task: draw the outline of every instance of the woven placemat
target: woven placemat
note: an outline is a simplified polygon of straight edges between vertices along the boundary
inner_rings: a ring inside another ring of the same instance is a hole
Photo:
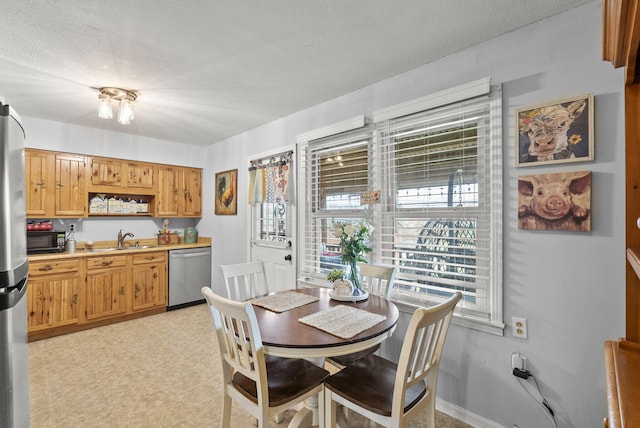
[[[348,339],[364,331],[385,320],[386,316],[372,313],[359,309],[344,305],[338,305],[328,309],[312,314],[299,319],[299,321],[307,325],[317,328],[333,335],[344,339]]]
[[[249,301],[254,305],[260,306],[274,312],[284,312],[319,300],[318,296],[312,296],[307,294],[299,293],[292,291],[288,291],[283,293],[279,293],[255,299]]]

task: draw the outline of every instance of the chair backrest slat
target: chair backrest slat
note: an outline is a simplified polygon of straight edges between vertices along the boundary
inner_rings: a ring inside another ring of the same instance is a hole
[[[445,302],[429,308],[418,308],[414,313],[410,321],[404,340],[399,359],[395,382],[392,410],[392,414],[402,415],[404,410],[404,399],[405,391],[419,382],[424,381],[430,393],[435,393],[438,372],[441,355],[448,329],[455,306],[462,297],[461,293],[457,292]]]
[[[392,294],[396,272],[396,268],[393,266],[386,266],[362,263],[359,263],[359,265],[363,286],[367,289],[369,293],[386,298],[387,300],[390,299]]]
[[[241,301],[249,299],[258,295],[267,294],[270,290],[270,286],[267,273],[267,266],[265,261],[254,261],[254,262],[226,265],[220,265],[222,271],[225,283],[228,298],[232,300]]]
[[[260,378],[260,372],[263,371],[266,375],[266,370],[263,347],[255,313],[251,304],[246,302],[238,302],[215,295],[210,288],[205,287],[202,291],[209,305],[213,318],[222,359],[224,368],[223,372],[230,374],[237,371],[257,382]]]

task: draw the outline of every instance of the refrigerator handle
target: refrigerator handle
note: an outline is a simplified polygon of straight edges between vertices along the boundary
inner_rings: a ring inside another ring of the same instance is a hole
[[[26,292],[27,288],[27,277],[24,277],[19,283],[14,286],[2,288],[0,288],[0,310],[3,310],[13,308],[20,300]]]

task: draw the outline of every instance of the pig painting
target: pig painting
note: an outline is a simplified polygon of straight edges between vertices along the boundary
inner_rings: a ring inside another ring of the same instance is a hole
[[[588,160],[592,158],[591,136],[592,110],[589,96],[577,99],[518,111],[517,116],[519,136],[518,164],[526,164],[548,162],[566,162],[580,160]]]
[[[520,229],[540,230],[590,231],[591,227],[590,215],[591,211],[591,171],[586,171],[565,173],[545,174],[518,177],[518,216]]]

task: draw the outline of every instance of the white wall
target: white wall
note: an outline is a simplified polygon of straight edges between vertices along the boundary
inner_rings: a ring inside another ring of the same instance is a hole
[[[239,168],[239,200],[237,216],[211,216],[213,194],[205,191],[204,203],[207,213],[200,224],[201,231],[214,237],[214,264],[245,261],[246,257],[247,205],[242,201],[247,189],[246,170],[248,156],[294,143],[296,135],[345,119],[488,76],[503,85],[504,267],[504,305],[505,323],[515,316],[528,318],[529,339],[514,339],[508,326],[503,338],[453,325],[450,330],[442,364],[438,387],[438,398],[502,426],[543,427],[552,426],[511,374],[509,356],[512,350],[518,350],[528,357],[529,367],[557,415],[561,427],[598,427],[606,413],[603,361],[603,340],[624,336],[624,240],[624,143],[623,74],[601,59],[601,6],[598,0],[584,6],[418,68],[281,119],[208,147],[204,189],[211,189],[214,172]],[[515,168],[515,150],[514,111],[516,107],[585,94],[595,94],[595,162],[521,168]],[[517,176],[526,174],[584,169],[593,170],[592,233],[534,232],[517,230]],[[219,271],[214,267],[214,284],[222,281]]]

